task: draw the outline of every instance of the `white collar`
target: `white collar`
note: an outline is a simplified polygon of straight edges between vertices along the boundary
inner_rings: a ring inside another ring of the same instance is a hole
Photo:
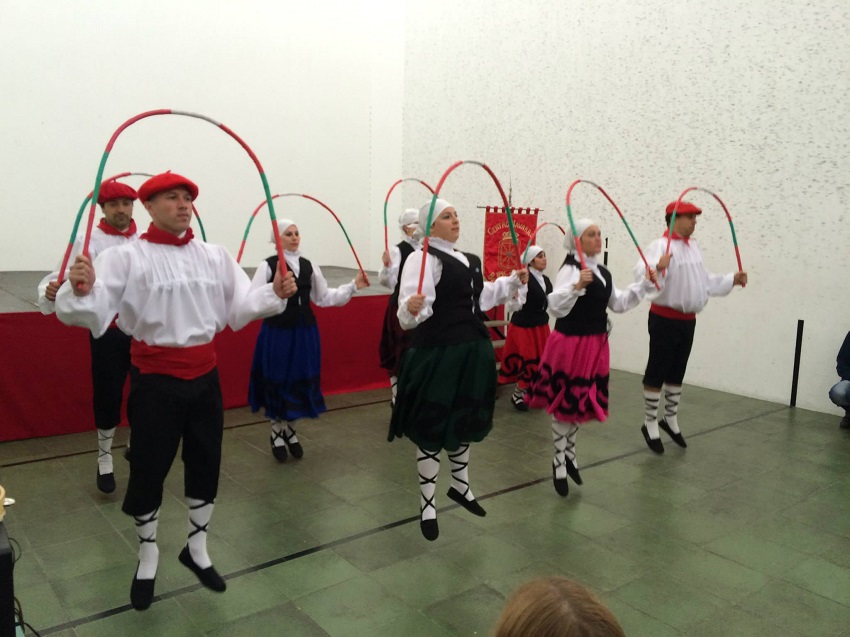
[[[455,243],[449,241],[438,237],[431,237],[428,244],[442,251],[450,253],[455,251]]]

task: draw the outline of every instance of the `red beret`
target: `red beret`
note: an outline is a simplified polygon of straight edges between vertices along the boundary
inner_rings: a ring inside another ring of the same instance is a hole
[[[672,214],[675,207],[677,215],[692,214],[698,215],[702,213],[702,210],[690,202],[684,201],[679,202],[678,208],[675,200],[667,205],[666,210],[666,214]]]
[[[143,183],[138,192],[139,198],[142,203],[146,202],[158,193],[180,187],[186,188],[191,195],[193,200],[197,198],[199,191],[198,186],[188,179],[175,173],[167,172],[154,176]]]
[[[125,184],[115,181],[101,182],[97,203],[102,205],[107,201],[124,198],[134,200],[139,199],[136,191],[131,187]]]

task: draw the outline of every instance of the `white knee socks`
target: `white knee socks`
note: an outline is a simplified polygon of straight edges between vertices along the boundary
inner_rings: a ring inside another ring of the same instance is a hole
[[[555,454],[553,463],[555,467],[555,477],[560,479],[567,477],[567,473],[565,460],[569,459],[577,469],[578,468],[575,451],[575,444],[578,425],[558,421],[553,418],[552,425],[552,433],[555,450]]]
[[[189,510],[189,530],[187,543],[192,559],[199,568],[203,569],[210,567],[212,563],[207,552],[207,531],[215,503],[187,497],[186,499]]]
[[[157,571],[159,551],[156,542],[156,537],[158,521],[158,514],[159,508],[149,513],[139,516],[134,516],[136,530],[140,543],[138,556],[139,564],[137,575],[137,579],[154,579]]]
[[[675,433],[680,433],[677,416],[682,391],[682,387],[673,385],[664,384],[663,389],[665,400],[665,419],[671,430]]]
[[[475,499],[471,491],[469,484],[468,469],[470,448],[468,444],[460,446],[457,452],[447,454],[451,464],[452,482],[451,486],[467,500],[471,502]]]
[[[420,494],[420,511],[422,520],[432,519],[436,519],[435,492],[440,465],[439,452],[430,452],[417,447],[417,467],[419,476]]]
[[[660,436],[657,417],[658,407],[660,399],[660,392],[651,392],[644,389],[645,407],[645,427],[650,438],[659,440]]]
[[[101,475],[105,475],[113,472],[113,460],[111,452],[115,431],[114,427],[110,429],[97,429],[98,441],[98,470]]]

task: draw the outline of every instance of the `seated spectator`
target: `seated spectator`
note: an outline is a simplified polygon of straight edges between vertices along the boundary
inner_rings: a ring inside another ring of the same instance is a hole
[[[562,577],[551,576],[535,579],[519,587],[507,601],[494,633],[496,637],[625,637],[625,633],[614,616],[597,597],[580,584]]]
[[[838,353],[837,360],[836,370],[841,379],[838,383],[831,388],[829,395],[833,403],[845,409],[845,415],[840,422],[840,428],[845,429],[850,429],[850,333],[848,333]]]

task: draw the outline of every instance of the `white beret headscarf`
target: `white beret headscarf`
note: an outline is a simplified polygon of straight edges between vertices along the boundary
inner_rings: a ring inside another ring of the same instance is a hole
[[[419,210],[418,215],[418,221],[420,229],[427,232],[427,223],[432,201],[430,198]],[[431,220],[433,226],[433,224],[441,213],[447,208],[453,207],[452,204],[442,199],[438,198],[434,205],[434,209]]]
[[[425,236],[427,229],[427,224],[429,213],[431,206],[432,200],[430,197],[424,205],[418,210],[418,227],[414,236],[415,239],[422,240]],[[434,209],[431,221],[431,226],[435,222],[441,212],[447,208],[454,208],[452,204],[442,199],[437,198],[434,204]]]
[[[294,221],[287,219],[278,219],[277,221],[278,231],[280,235],[283,235],[286,230],[291,226],[295,225]],[[270,233],[270,242],[273,243],[275,242],[274,231],[273,229]]]
[[[540,246],[534,245],[530,245],[527,249],[523,254],[522,261],[523,265],[528,265],[535,258],[544,251]]]
[[[408,208],[400,215],[398,220],[399,226],[403,234],[407,225],[418,225],[419,215],[419,210],[414,208]]]
[[[576,251],[575,240],[575,236],[580,237],[591,225],[598,225],[594,220],[587,218],[582,218],[575,221],[574,223],[576,231],[576,235],[573,235],[572,230],[568,225],[564,239],[564,246],[570,254]]]

